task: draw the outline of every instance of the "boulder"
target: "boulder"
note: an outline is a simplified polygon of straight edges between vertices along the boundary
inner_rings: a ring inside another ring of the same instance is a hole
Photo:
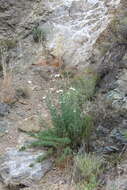
[[[16,149],[11,149],[7,151],[7,152],[0,160],[0,181],[7,186],[12,187],[13,190],[16,186],[24,186],[28,187],[32,185],[34,183],[38,181],[51,169],[52,163],[50,160],[46,160],[40,163],[38,162],[37,161],[38,156],[41,156],[46,153],[42,151],[40,152],[36,152],[32,150],[26,151],[19,151]]]

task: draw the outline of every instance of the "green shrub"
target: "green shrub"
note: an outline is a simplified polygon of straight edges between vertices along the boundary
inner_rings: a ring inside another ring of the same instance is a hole
[[[73,151],[77,150],[84,140],[86,137],[87,141],[91,133],[92,122],[92,118],[90,116],[86,115],[83,114],[80,106],[78,100],[76,91],[70,90],[69,91],[62,94],[59,98],[59,103],[58,107],[52,104],[51,100],[49,98],[47,101],[48,108],[50,112],[53,127],[52,128],[48,128],[43,131],[41,131],[38,133],[32,135],[38,139],[36,141],[32,143],[32,146],[36,146],[51,147],[55,150],[53,151],[61,154],[61,158],[70,153]]]

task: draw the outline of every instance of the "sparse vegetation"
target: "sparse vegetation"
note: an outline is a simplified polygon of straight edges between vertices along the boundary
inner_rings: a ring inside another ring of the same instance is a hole
[[[103,170],[102,166],[104,161],[102,157],[94,155],[95,154],[89,153],[90,154],[78,155],[75,158],[75,169],[76,167],[75,175],[79,175],[74,178],[78,177],[79,182],[77,186],[77,189],[82,190],[92,190],[96,188],[99,184],[98,178],[101,174],[103,171]]]

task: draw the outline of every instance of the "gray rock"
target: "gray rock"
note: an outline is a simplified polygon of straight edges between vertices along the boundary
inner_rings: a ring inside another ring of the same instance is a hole
[[[100,125],[99,125],[96,130],[97,135],[102,135],[100,136],[104,135],[107,135],[109,132],[109,130]]]
[[[113,139],[115,143],[119,143],[125,145],[123,144],[127,144],[127,137],[123,134],[126,134],[127,132],[127,131],[120,129],[122,130],[116,129],[114,129],[111,133],[110,137]]]
[[[0,137],[4,136],[8,131],[8,123],[5,121],[0,121]]]
[[[105,148],[104,146],[103,153],[105,154],[109,154],[119,152],[119,149],[117,147],[113,146],[106,146]]]
[[[8,114],[9,112],[10,106],[5,103],[0,103],[0,116],[2,116],[2,117]]]
[[[11,149],[1,158],[0,163],[0,181],[6,185],[6,186],[15,187],[19,185],[25,186],[28,187],[32,185],[34,183],[38,181],[51,169],[52,163],[50,160],[46,160],[41,163],[38,163],[37,160],[38,156],[39,156],[45,153],[43,151],[39,152],[32,151],[19,151],[15,149]]]
[[[115,87],[116,84],[116,88],[114,88],[114,89],[109,91],[106,95],[106,100],[110,102],[111,103],[113,108],[120,111],[121,109],[121,111],[124,110],[126,111],[127,109],[127,85],[126,87],[127,79],[127,71],[125,68],[120,74],[119,78],[115,81],[115,83],[114,87]]]

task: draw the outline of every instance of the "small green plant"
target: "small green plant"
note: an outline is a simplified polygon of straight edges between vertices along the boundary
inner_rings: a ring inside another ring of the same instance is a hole
[[[78,176],[80,182],[77,184],[77,188],[83,190],[92,190],[98,186],[99,182],[98,183],[98,178],[102,172],[103,171],[102,167],[103,161],[102,157],[97,156],[93,154],[89,153],[90,154],[78,155],[75,158],[75,169],[76,167],[75,175],[79,175]],[[79,177],[80,174],[80,179]],[[75,177],[76,179],[76,176]]]
[[[34,41],[38,43],[38,42],[42,42],[46,40],[46,31],[44,29],[38,28],[34,28],[32,33],[33,35],[33,37]]]

